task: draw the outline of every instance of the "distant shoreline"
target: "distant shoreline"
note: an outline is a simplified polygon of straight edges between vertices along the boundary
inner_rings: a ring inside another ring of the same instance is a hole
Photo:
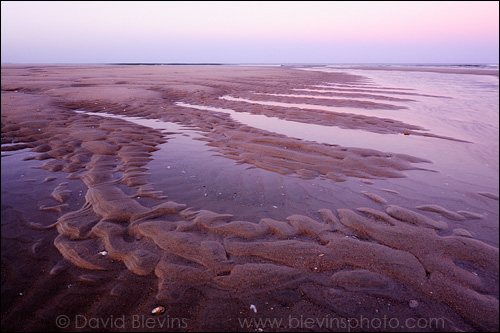
[[[293,66],[304,66],[308,67],[323,66],[334,68],[338,67],[345,68],[368,68],[372,69],[399,68],[465,68],[476,69],[480,68],[485,69],[498,69],[499,63],[299,63],[238,63],[216,62],[125,62],[79,63],[26,63],[4,62],[0,65],[20,65],[56,66],[73,65],[121,65],[132,66],[136,65],[155,66],[192,66],[197,65],[206,66],[210,66],[214,65],[219,66],[282,66],[286,67]]]
[[[322,63],[314,64],[284,64],[249,64],[211,63],[134,63],[78,63],[72,64],[68,63],[60,64],[39,64],[5,63],[0,65],[4,67],[49,66],[49,67],[66,66],[211,66],[264,67],[274,67],[303,68],[312,69],[316,67],[325,68],[335,70],[370,70],[427,72],[450,74],[490,75],[491,76],[499,77],[499,73],[498,64],[320,64]]]

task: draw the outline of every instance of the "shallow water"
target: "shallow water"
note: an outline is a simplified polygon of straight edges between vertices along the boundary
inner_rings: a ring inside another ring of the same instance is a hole
[[[76,110],[73,112],[89,115],[105,117],[124,120],[130,122],[143,126],[148,127],[154,129],[160,130],[164,133],[168,131],[179,131],[184,129],[185,127],[173,122],[166,122],[161,120],[155,119],[150,119],[139,117],[127,116],[111,114],[103,112],[90,112],[82,110]]]
[[[317,215],[317,211],[325,207],[337,207],[350,206],[362,202],[366,206],[375,206],[375,203],[358,192],[363,189],[367,189],[368,185],[355,180],[348,181],[341,184],[327,180],[315,179],[304,179],[294,175],[283,175],[244,164],[239,164],[216,153],[203,141],[198,139],[204,138],[198,130],[175,123],[152,119],[111,114],[103,112],[89,112],[77,109],[76,113],[118,119],[159,130],[165,134],[167,142],[157,146],[158,150],[153,153],[153,159],[146,165],[149,169],[151,183],[174,201],[184,203],[196,209],[203,209],[207,207],[219,213],[233,214],[238,219],[258,222],[262,218],[286,219],[291,214]],[[231,111],[239,121],[247,116],[258,121],[263,118],[286,122],[280,119]],[[231,110],[183,104],[178,105],[220,112],[227,112]],[[138,202],[146,202],[152,200],[139,197]],[[340,190],[345,194],[341,198],[336,195]]]
[[[296,108],[307,110],[319,110],[333,112],[337,113],[358,114],[369,116],[375,116],[381,118],[385,118],[397,120],[401,120],[397,113],[402,110],[373,110],[361,109],[350,107],[335,107],[302,103],[291,103],[268,101],[262,101],[236,97],[228,96],[222,96],[221,99],[232,101],[271,106],[278,106]]]
[[[369,84],[370,90],[377,89],[389,94],[393,91],[411,92],[414,102],[397,102],[409,108],[400,110],[372,110],[352,108],[338,108],[315,105],[272,102],[256,102],[260,104],[282,106],[301,106],[306,113],[308,108],[361,114],[380,117],[382,113],[390,118],[403,121],[429,129],[431,133],[472,141],[468,143],[418,136],[407,136],[392,134],[381,134],[354,129],[349,129],[290,121],[264,115],[257,115],[245,112],[237,112],[231,109],[181,103],[176,105],[212,112],[220,112],[228,114],[237,122],[249,126],[299,139],[349,147],[357,147],[374,149],[386,152],[407,154],[432,160],[432,164],[423,164],[419,166],[439,172],[412,171],[407,172],[413,180],[421,182],[436,194],[459,193],[460,197],[483,191],[498,193],[498,79],[490,76],[448,74],[417,72],[399,72],[358,70],[354,73],[365,76],[369,78],[358,86],[350,85],[350,89],[363,89]],[[182,127],[178,124],[149,119],[109,115],[116,118],[125,119],[152,128],[182,132]],[[199,147],[195,155],[207,150],[200,142],[176,135],[174,139],[179,148],[175,149],[172,140],[169,149],[175,150],[189,160],[188,154],[183,153],[184,146]],[[255,103],[247,99],[224,96],[223,99],[248,103]],[[155,159],[161,159],[162,153],[155,153]],[[439,95],[447,98],[423,96],[419,95]],[[396,184],[400,180],[387,180]],[[469,112],[473,106],[475,112]],[[476,117],[481,113],[485,117]]]
[[[295,138],[334,145],[369,148],[383,151],[387,146],[389,142],[394,142],[395,137],[402,136],[398,134],[381,134],[354,129],[348,129],[332,126],[326,126],[292,121],[264,115],[258,115],[246,112],[238,112],[230,109],[183,103],[175,103],[178,105],[197,109],[230,114],[233,119],[245,125]],[[401,146],[391,147],[392,152],[405,153],[407,147]],[[413,136],[407,140],[417,140],[418,142],[419,137]]]
[[[158,146],[159,150],[153,153],[153,160],[147,164],[151,174],[150,181],[167,196],[197,209],[209,206],[216,212],[231,214],[240,219],[258,221],[265,217],[284,219],[292,213],[315,216],[318,210],[324,207],[377,206],[361,192],[369,190],[391,199],[394,204],[411,202],[425,204],[433,202],[432,196],[437,196],[449,203],[447,207],[466,208],[485,216],[498,215],[498,208],[490,204],[484,205],[482,197],[476,194],[482,191],[496,192],[489,179],[475,171],[460,170],[456,165],[443,163],[437,156],[447,156],[437,154],[431,155],[438,160],[431,164],[421,163],[420,167],[439,172],[431,172],[423,170],[407,171],[409,178],[373,180],[371,185],[354,178],[342,183],[336,183],[326,179],[305,179],[298,176],[283,175],[244,164],[235,164],[233,160],[221,157],[204,143],[202,134],[194,128],[167,121],[79,110],[75,112],[84,114],[118,119],[159,130],[164,133],[168,141]],[[414,144],[409,146],[408,141],[392,139],[396,135],[371,133],[363,131],[316,125],[317,131],[303,131],[307,124],[288,121],[276,118],[219,108],[177,103],[180,106],[230,114],[235,120],[247,125],[294,137],[321,142],[321,133],[336,132],[356,133],[366,141],[357,141],[357,147],[390,147],[392,152],[397,152],[398,142],[401,152],[414,153],[420,146],[420,156],[429,157],[424,148],[429,140],[436,142],[450,150],[464,143],[432,138],[412,136],[399,136],[403,139],[411,139]],[[476,231],[478,238],[496,243],[498,241]],[[372,134],[377,140],[365,140]],[[392,195],[385,189],[399,192]],[[467,158],[467,156],[454,156],[454,158]],[[347,136],[345,142],[352,142]],[[338,140],[331,136],[330,140]]]
[[[406,137],[394,135],[380,135],[357,130],[339,130],[334,127],[319,126],[306,130],[306,126],[302,127],[298,126],[288,133],[292,136],[302,138],[308,136],[311,140],[328,143],[377,149],[383,151],[400,152],[430,159],[434,162],[433,168],[458,181],[488,187],[492,192],[498,193],[499,152],[499,115],[498,78],[492,76],[415,72],[354,70],[350,68],[347,72],[367,77],[369,81],[341,88],[346,92],[354,89],[359,92],[376,90],[389,96],[407,97],[416,100],[409,102],[396,102],[407,109],[393,110],[374,110],[358,108],[333,107],[301,103],[289,103],[255,100],[226,96],[221,97],[227,100],[255,104],[301,108],[305,113],[309,109],[373,116],[392,119],[423,127],[434,134],[470,141],[470,143],[454,142],[431,138]],[[346,72],[346,70],[326,68],[306,69],[332,72]],[[321,86],[327,91],[337,85],[333,84]],[[393,95],[399,92],[404,92],[412,95]],[[274,132],[281,130],[281,126],[275,126]],[[311,131],[318,132],[313,134],[304,134]],[[324,134],[328,129],[332,129],[329,134]]]
[[[296,94],[283,94],[261,93],[256,93],[256,95],[274,96],[281,97],[289,97],[308,98],[317,99],[322,100],[320,99],[331,100],[344,100],[348,99],[351,101],[364,101],[373,102],[377,96],[386,97],[381,95],[369,94],[372,96],[366,98],[353,96],[351,99],[349,96],[341,96],[343,97],[335,96],[318,95]],[[337,92],[334,90],[329,90],[299,89],[294,89],[297,91],[325,92]],[[343,94],[346,92],[342,92]],[[395,103],[391,101],[393,104]]]
[[[499,82],[498,77],[483,75],[469,75],[414,72],[382,71],[353,71],[369,77],[375,82],[383,85],[409,87],[414,88],[420,92],[431,94],[439,93],[452,98],[446,99],[438,99],[423,97],[415,97],[420,103],[413,103],[410,107],[410,115],[417,123],[433,131],[473,142],[473,144],[463,145],[458,149],[443,152],[449,161],[455,164],[457,168],[468,166],[470,171],[474,170],[477,174],[491,177],[491,184],[498,192],[499,154]],[[437,146],[438,153],[442,153]]]
[[[439,171],[441,177],[451,178],[446,183],[454,183],[457,190],[467,191],[473,188],[483,188],[494,193],[498,193],[498,133],[494,133],[496,123],[486,124],[479,125],[473,121],[469,123],[462,121],[464,132],[456,128],[451,131],[449,123],[444,126],[436,126],[430,118],[432,111],[437,112],[437,106],[431,106],[437,99],[428,97],[421,97],[420,101],[412,102],[409,110],[385,111],[389,112],[405,112],[405,116],[394,117],[392,118],[429,128],[439,128],[432,133],[468,140],[472,142],[459,142],[435,138],[416,136],[405,136],[398,134],[380,134],[354,129],[345,129],[333,126],[326,126],[296,122],[263,115],[258,115],[226,109],[198,105],[178,104],[178,105],[210,111],[229,113],[236,121],[246,125],[296,138],[335,145],[375,149],[380,151],[407,154],[431,160],[433,164],[421,167]],[[322,110],[331,109],[337,112],[339,108],[299,104],[271,102],[257,102],[260,104],[282,106],[302,106],[307,113],[307,108]],[[453,110],[455,105],[462,102],[451,99],[439,99],[439,103],[447,105],[442,109]],[[467,127],[477,128],[481,126],[486,126],[491,135],[486,137],[483,133],[477,136],[474,131],[466,131]],[[373,110],[359,109],[359,114],[372,116],[382,110]],[[422,177],[422,181],[431,184],[435,184],[437,175]],[[228,100],[254,103],[251,100],[223,97]],[[422,109],[425,116],[415,116]],[[353,108],[348,108],[353,112],[358,112]]]
[[[413,89],[415,93],[433,95],[439,95],[449,98],[436,98],[414,95],[411,99],[416,99],[419,103],[407,103],[409,110],[401,112],[405,121],[428,128],[432,131],[474,142],[489,147],[489,153],[497,153],[491,156],[490,160],[496,163],[498,172],[499,112],[499,81],[497,77],[485,75],[471,75],[400,71],[377,71],[348,69],[350,73],[366,76],[377,86],[407,88]],[[317,69],[329,72],[341,72],[344,71],[327,68]]]

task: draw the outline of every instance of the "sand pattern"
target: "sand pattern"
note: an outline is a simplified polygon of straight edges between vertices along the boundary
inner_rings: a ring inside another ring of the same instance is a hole
[[[56,276],[69,268],[67,263],[89,271],[79,276],[80,281],[92,283],[100,279],[99,272],[113,270],[118,262],[137,277],[155,276],[157,280],[156,301],[177,304],[195,288],[203,302],[222,302],[268,294],[284,303],[292,303],[301,298],[312,304],[324,306],[340,316],[353,316],[357,310],[353,305],[342,307],[342,300],[357,294],[372,297],[399,295],[400,301],[408,303],[417,295],[420,302],[439,303],[451,310],[449,327],[464,325],[490,331],[498,329],[499,304],[498,299],[499,249],[474,238],[467,230],[455,228],[451,232],[449,222],[431,216],[436,213],[448,220],[463,221],[481,219],[480,214],[463,210],[455,212],[437,205],[421,205],[417,207],[422,213],[396,205],[376,193],[363,192],[378,208],[361,207],[357,208],[327,207],[316,213],[317,218],[294,214],[283,220],[264,218],[258,222],[238,220],[231,215],[191,207],[166,198],[149,180],[148,164],[160,144],[168,142],[168,134],[120,120],[74,113],[78,110],[165,119],[197,127],[207,144],[222,156],[277,173],[312,178],[319,177],[338,182],[351,177],[366,179],[405,178],[405,170],[429,170],[420,165],[432,162],[419,157],[361,148],[326,145],[283,136],[235,123],[226,115],[175,106],[177,102],[243,109],[242,103],[224,101],[217,97],[257,85],[271,93],[280,93],[275,82],[261,83],[267,72],[244,80],[229,70],[209,84],[194,71],[189,82],[174,82],[161,87],[154,83],[145,90],[130,83],[134,76],[98,87],[81,82],[49,89],[2,83],[2,96],[9,99],[10,112],[2,113],[2,142],[11,143],[22,142],[17,149],[31,148],[36,154],[28,159],[44,161],[40,168],[56,173],[65,171],[68,179],[80,179],[86,187],[85,203],[80,209],[68,212],[63,205],[74,195],[66,182],[54,183],[47,179],[47,186],[54,186],[51,196],[62,205],[40,209],[55,210],[62,215],[51,225],[42,225],[31,221],[31,227],[44,230],[56,227],[58,234],[53,243],[64,259],[52,267],[49,275]],[[351,115],[340,125],[352,128],[359,126],[381,133],[408,130],[423,130],[403,123],[358,116],[358,120],[370,125],[358,125]],[[332,80],[332,75],[309,73],[298,82],[290,72],[276,80],[297,89],[322,80]],[[293,119],[300,119],[300,109],[277,107],[249,108]],[[334,123],[342,116],[315,112],[304,118]],[[399,108],[376,102],[355,102],[348,102],[362,108]],[[259,96],[260,100],[300,102],[298,97]],[[340,73],[334,78],[353,85],[362,79]],[[117,282],[109,292],[111,297],[125,293],[123,283]],[[35,121],[27,111],[35,101],[39,107]],[[148,198],[156,204],[140,203],[139,198]],[[333,100],[316,101],[317,105],[330,104]],[[409,308],[418,308],[414,299]],[[33,244],[33,251],[37,252],[40,245]],[[300,290],[299,297],[289,290]],[[494,195],[481,194],[497,201]]]
[[[158,281],[157,300],[178,301],[186,290],[195,287],[218,290],[222,295],[228,292],[241,297],[295,281],[311,281],[325,288],[343,287],[346,274],[356,274],[356,279],[348,279],[347,290],[385,289],[397,280],[409,285],[426,297],[445,303],[469,321],[488,330],[493,329],[498,315],[498,298],[488,295],[496,290],[484,282],[498,271],[498,249],[476,240],[459,236],[438,236],[435,230],[444,228],[443,224],[423,217],[419,214],[396,206],[388,206],[387,212],[363,209],[366,218],[346,209],[338,210],[339,218],[329,209],[322,210],[323,221],[317,221],[305,216],[294,215],[283,221],[264,219],[257,224],[243,221],[232,221],[232,216],[219,214],[209,211],[195,211],[180,204],[168,201],[149,210],[117,191],[100,184],[87,192],[87,203],[82,210],[61,216],[57,225],[60,234],[54,243],[64,257],[76,266],[91,270],[106,270],[111,260],[119,260],[136,275],[156,274]],[[371,277],[360,278],[355,271],[345,270],[345,266],[363,270],[363,274],[376,277],[383,282],[374,282]],[[456,261],[463,261],[474,267],[474,271],[457,266]],[[104,250],[109,254],[105,257],[98,253]],[[329,302],[327,295],[320,301]],[[325,273],[318,279],[316,273]],[[306,295],[314,299],[319,295]],[[332,280],[324,279],[329,274]]]
[[[275,286],[298,281],[311,281],[325,288],[344,288],[357,291],[389,289],[394,280],[404,282],[426,297],[445,303],[469,321],[488,330],[493,329],[498,315],[498,298],[487,295],[496,291],[484,281],[498,272],[498,249],[476,240],[459,236],[438,236],[435,231],[446,228],[446,223],[441,223],[397,206],[389,206],[385,212],[371,209],[359,209],[365,217],[347,209],[338,209],[338,217],[329,209],[321,210],[323,220],[317,221],[305,216],[292,215],[285,221],[262,219],[259,224],[243,221],[233,221],[232,216],[204,210],[196,211],[169,200],[148,210],[108,182],[88,183],[87,202],[81,210],[64,215],[58,220],[57,227],[60,234],[53,242],[65,259],[79,267],[91,270],[104,270],[109,268],[110,260],[119,260],[131,271],[140,276],[154,273],[158,279],[157,300],[178,301],[186,290],[196,287],[218,291],[221,295],[230,292],[238,297],[271,290]],[[474,271],[458,266],[456,261],[463,261],[474,267]],[[330,302],[325,294],[320,301]],[[319,295],[306,295],[315,300]],[[106,251],[108,256],[101,256],[101,251]],[[356,279],[348,279],[350,273]],[[322,272],[321,279],[315,276]],[[357,270],[362,270],[361,278]]]

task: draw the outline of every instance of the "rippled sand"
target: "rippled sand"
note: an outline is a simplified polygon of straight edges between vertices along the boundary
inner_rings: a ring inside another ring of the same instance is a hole
[[[156,318],[150,311],[157,305],[165,306],[169,318],[183,318],[182,326],[150,327],[154,330],[253,331],[258,327],[242,327],[241,318],[283,318],[282,330],[290,329],[290,318],[395,318],[402,322],[409,318],[442,318],[443,327],[425,327],[424,331],[461,330],[467,331],[498,330],[498,184],[489,185],[499,172],[482,171],[485,163],[463,175],[465,166],[439,160],[441,152],[477,151],[471,132],[452,131],[413,120],[413,107],[434,100],[455,99],[437,91],[432,94],[409,87],[380,85],[359,74],[331,73],[282,68],[222,66],[2,66],[2,327],[9,330],[58,330],[57,316],[97,318],[125,317],[126,323],[117,330],[134,331],[134,315]],[[313,140],[302,131],[313,123],[324,136]],[[473,167],[482,158],[468,158]],[[74,321],[67,329],[79,330]],[[312,330],[324,330],[316,323]]]

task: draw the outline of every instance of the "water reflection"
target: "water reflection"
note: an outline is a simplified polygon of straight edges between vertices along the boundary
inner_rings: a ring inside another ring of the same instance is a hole
[[[154,129],[161,130],[162,132],[173,131],[179,131],[185,129],[185,127],[176,123],[171,122],[167,122],[156,119],[150,119],[139,117],[119,115],[111,114],[103,112],[89,112],[81,110],[75,110],[74,112],[82,114],[97,116],[118,119],[131,122],[136,124]]]
[[[404,136],[401,134],[382,134],[355,129],[345,129],[334,126],[327,126],[291,121],[263,115],[257,115],[246,112],[237,112],[230,109],[197,105],[178,102],[176,105],[202,110],[225,113],[230,115],[235,121],[248,126],[294,138],[321,143],[351,147],[357,147],[373,149],[398,153],[413,153],[423,155],[427,153],[419,148],[424,141],[434,139],[415,136]]]

